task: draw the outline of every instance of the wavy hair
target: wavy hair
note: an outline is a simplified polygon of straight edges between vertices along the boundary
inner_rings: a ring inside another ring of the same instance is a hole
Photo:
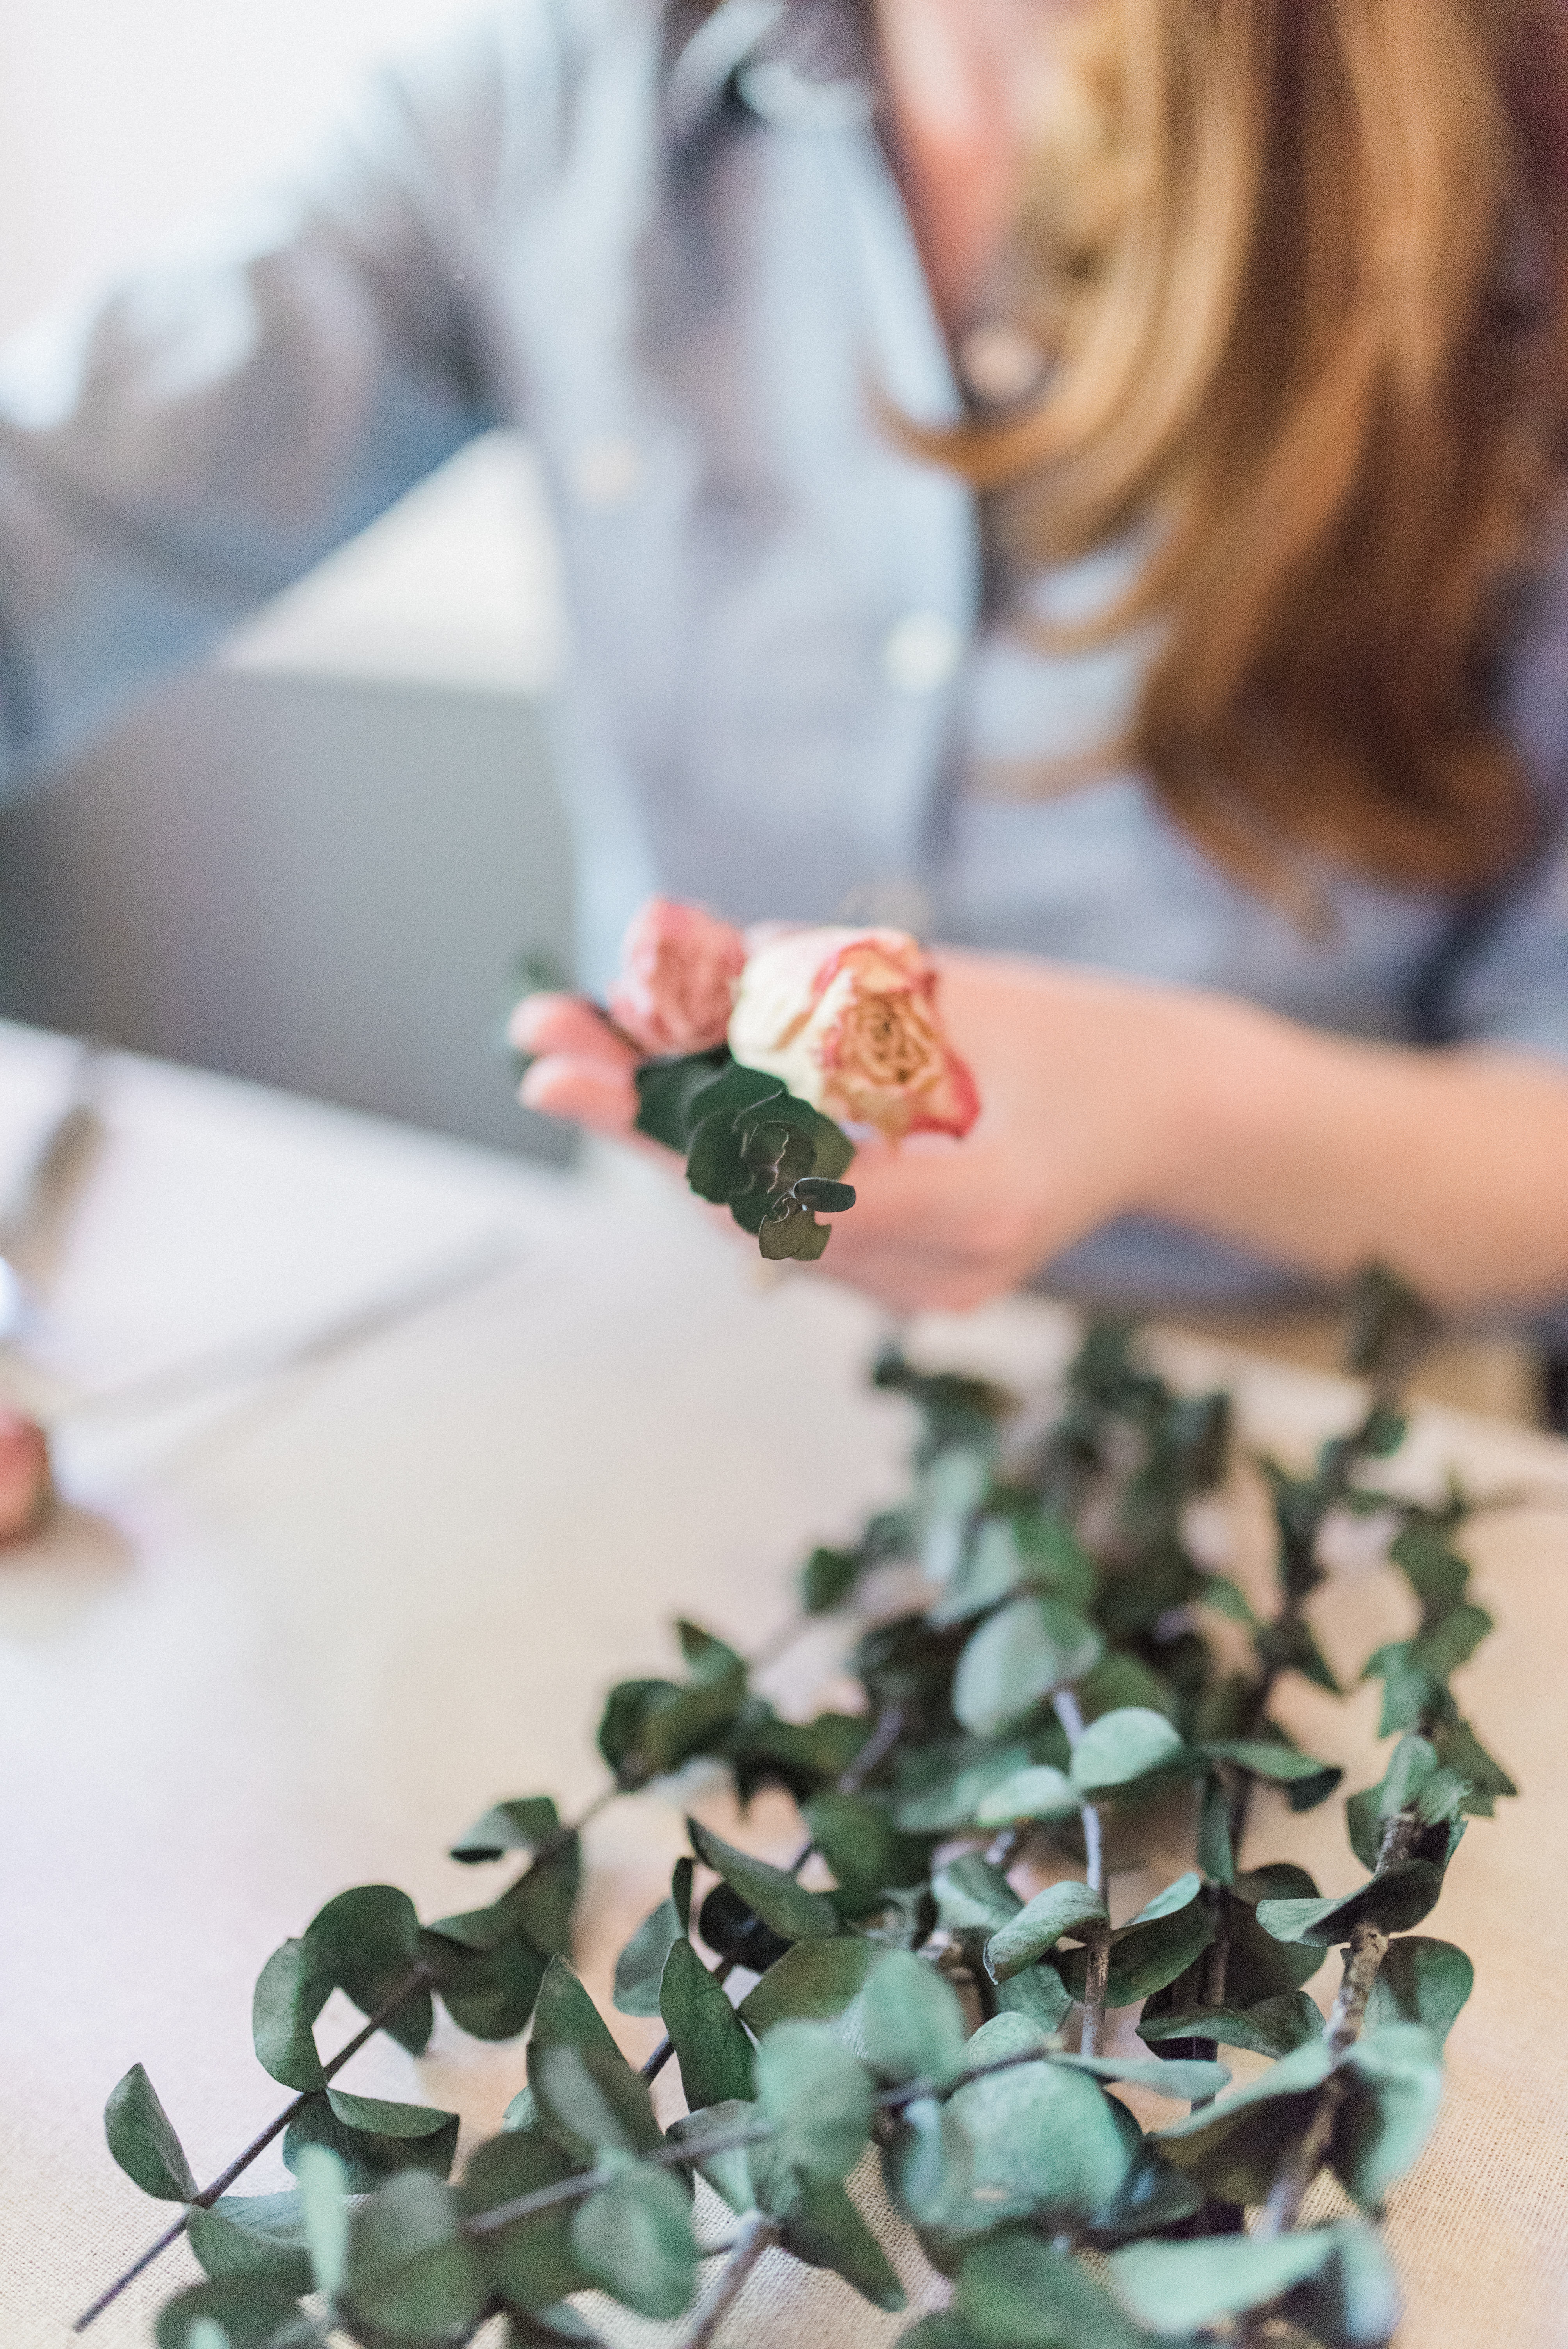
[[[1018,313],[1051,357],[1043,394],[1026,409],[913,440],[996,497],[997,527],[1018,559],[1058,563],[1140,529],[1150,549],[1130,590],[1089,628],[1053,632],[1052,643],[1103,638],[1153,619],[1158,647],[1126,742],[1176,820],[1253,886],[1289,895],[1294,851],[1318,852],[1393,884],[1452,890],[1485,885],[1520,860],[1534,829],[1528,782],[1494,716],[1497,660],[1516,600],[1555,530],[1568,438],[1564,130],[1568,124],[1568,15],[1560,0],[1091,0],[1068,34],[1059,101],[1036,162],[1015,248]]]

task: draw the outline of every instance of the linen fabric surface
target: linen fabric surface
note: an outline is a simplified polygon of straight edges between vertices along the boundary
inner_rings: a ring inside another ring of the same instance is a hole
[[[1568,1057],[1568,574],[1547,579],[1522,616],[1497,691],[1548,815],[1546,846],[1511,890],[1464,901],[1375,885],[1317,864],[1303,874],[1330,917],[1316,939],[1223,876],[1166,818],[1139,776],[1114,772],[1045,799],[998,796],[997,774],[1078,760],[1118,730],[1138,685],[1140,643],[1049,657],[985,606],[975,502],[964,482],[899,450],[877,417],[876,394],[926,422],[955,418],[964,402],[877,124],[859,0],[726,0],[714,13],[660,0],[507,0],[424,61],[384,75],[312,169],[176,246],[77,315],[38,326],[0,361],[0,781],[17,787],[70,751],[147,679],[198,655],[480,430],[505,422],[534,436],[558,531],[575,645],[560,723],[576,838],[583,975],[602,987],[627,915],[651,889],[705,901],[727,916],[895,919],[935,936],[1236,993],[1328,1030],[1421,1043],[1475,1039]],[[1281,1268],[1155,1224],[1123,1224],[1052,1268],[1053,1286],[1099,1298],[1248,1302],[1290,1290]],[[1020,616],[1089,612],[1115,589],[1122,549],[1026,585]]]

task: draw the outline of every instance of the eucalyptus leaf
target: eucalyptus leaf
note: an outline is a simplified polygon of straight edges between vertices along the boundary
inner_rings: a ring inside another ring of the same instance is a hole
[[[202,2282],[180,2292],[160,2308],[154,2325],[158,2349],[201,2349],[213,2335],[202,2327],[217,2327],[232,2349],[304,2349],[308,2344],[320,2344],[320,2335],[298,2313],[295,2297],[242,2276],[231,2275]]]
[[[707,2155],[696,2165],[698,2173],[738,2216],[756,2208],[746,2147],[737,2147]],[[672,2123],[667,2133],[672,2142],[682,2145],[707,2141],[758,2120],[758,2109],[754,2102],[731,2101],[693,2111]]]
[[[871,1905],[873,1896],[886,1889],[925,1882],[930,1840],[899,1832],[885,1804],[871,1796],[829,1789],[812,1795],[802,1807],[813,1840],[855,1913]]]
[[[356,2323],[373,2328],[385,2341],[425,2344],[441,2341],[462,2342],[484,2309],[486,2293],[477,2252],[460,2231],[459,2208],[449,2189],[427,2172],[410,2169],[387,2180],[354,2216],[343,2294]]]
[[[1378,2231],[1364,2224],[1347,2221],[1332,2230],[1336,2241],[1331,2258],[1286,2296],[1286,2313],[1312,2335],[1340,2349],[1383,2349],[1398,2330],[1402,2312],[1398,2282]]]
[[[253,2034],[256,2058],[275,2080],[302,2093],[323,2086],[325,2077],[314,2037],[314,2024],[332,1990],[332,1980],[320,1967],[305,1941],[291,1939],[272,1954],[258,1978],[253,1999]]]
[[[585,2274],[599,2287],[643,2316],[655,2320],[676,2318],[689,2305],[696,2285],[697,2263],[688,2199],[668,2172],[629,2170],[580,2205],[572,2220],[572,2246]]]
[[[330,2299],[335,2295],[346,2271],[349,2237],[349,2214],[346,2198],[346,2174],[341,2160],[325,2146],[303,2147],[295,2162],[301,2215],[315,2289]]]
[[[1224,2317],[1267,2305],[1324,2267],[1336,2250],[1336,2230],[1325,2229],[1258,2239],[1237,2235],[1183,2242],[1138,2242],[1111,2255],[1110,2271],[1114,2290],[1131,2313],[1159,2335],[1181,2334]]]
[[[444,1919],[420,1932],[420,1951],[445,2006],[459,2027],[473,2036],[491,2043],[514,2037],[524,2029],[531,2016],[549,1960],[518,1927],[512,1913],[500,1906],[495,1909]]]
[[[1263,2200],[1308,2122],[1335,2059],[1324,2041],[1306,2044],[1274,2064],[1260,2079],[1234,2090],[1213,2105],[1161,2130],[1153,2142],[1162,2157],[1219,2199],[1243,2205]]]
[[[242,2275],[272,2288],[298,2294],[311,2291],[314,2280],[312,2260],[306,2244],[303,2207],[298,2193],[285,2193],[250,2197],[224,2196],[209,2208],[192,2208],[186,2230],[194,2254],[208,2276]]]
[[[451,1858],[469,1864],[496,1859],[511,1851],[535,1852],[559,1831],[560,1820],[556,1805],[550,1796],[511,1798],[490,1807],[449,1849]]]
[[[198,2192],[197,2183],[178,2137],[143,2065],[132,2064],[111,2092],[105,2107],[105,2127],[108,2148],[117,2164],[143,2191],[158,2199],[191,2202]]]
[[[353,1888],[327,1903],[307,1927],[304,1939],[311,1962],[367,2016],[382,2012],[415,1973],[420,1961],[418,1920],[412,1903],[404,1892],[386,1884]],[[381,2026],[411,2054],[420,2054],[428,2043],[434,2018],[430,1991],[418,1982]]]
[[[979,1826],[997,1827],[1038,1821],[1055,1821],[1078,1815],[1082,1799],[1065,1773],[1049,1765],[1037,1764],[1014,1774],[982,1797],[975,1811],[975,1821]]]
[[[1093,1936],[1094,1929],[1109,1930],[1109,1919],[1103,1897],[1080,1882],[1067,1880],[1052,1885],[1036,1896],[986,1942],[985,1966],[994,1981],[1001,1982],[1037,1962],[1068,1933],[1080,1940]]]
[[[1280,1993],[1246,2010],[1204,2004],[1169,2009],[1152,2015],[1146,2010],[1137,2027],[1139,2035],[1153,2046],[1174,2039],[1206,2038],[1220,2044],[1277,2058],[1323,2035],[1324,2024],[1321,2012],[1305,1990]]]
[[[322,2145],[337,2157],[345,2169],[346,2192],[369,2192],[386,2179],[407,2168],[418,2168],[444,2180],[451,2167],[459,2128],[459,2116],[435,2107],[365,2097],[330,2087],[305,2099],[286,2129],[282,2148],[284,2165],[294,2171],[305,2148]]]
[[[1326,1949],[1347,1941],[1356,1924],[1368,1922],[1391,1934],[1401,1933],[1423,1920],[1436,1904],[1441,1891],[1442,1868],[1426,1860],[1414,1857],[1393,1865],[1350,1895],[1313,1900],[1277,1899],[1260,1902],[1257,1911],[1258,1924],[1275,1940]]]
[[[1130,2154],[1114,2107],[1095,2080],[1080,2070],[1042,2059],[972,2078],[951,2097],[948,2109],[972,2147],[968,2227],[988,2230],[1006,2218],[1038,2217],[1060,2225],[1087,2220],[1114,2199],[1129,2168]],[[1011,2052],[998,2027],[1017,2031],[1020,2019],[1004,2015],[985,2027],[969,2043],[966,2069]],[[944,2223],[954,2234],[963,2230],[952,2214]]]
[[[757,2091],[762,2115],[775,2126],[779,2158],[789,2166],[810,2175],[840,2179],[852,2168],[868,2141],[872,2109],[872,2086],[866,2069],[847,2052],[827,2024],[800,2020],[778,2023],[762,2041],[755,2057]]]
[[[804,1940],[790,1947],[768,1971],[741,2002],[738,2011],[745,2023],[758,2036],[786,2019],[831,2020],[841,2014],[861,1990],[881,1952],[877,1942],[857,1935],[844,1935],[830,1940]]]
[[[774,1932],[789,1940],[827,1938],[840,1931],[840,1919],[835,1907],[825,1896],[807,1891],[789,1873],[737,1849],[689,1817],[686,1825],[694,1850]]]
[[[573,1831],[555,1837],[497,1903],[532,1945],[547,1957],[570,1958],[572,1951],[572,1918],[581,1876],[581,1842]]]
[[[684,1930],[672,1898],[666,1896],[650,1913],[618,1955],[614,1980],[614,2002],[619,2013],[646,2018],[660,2013],[659,1994],[665,1959]]]
[[[1034,2236],[1014,2232],[978,2245],[965,2257],[959,2271],[954,2306],[959,2318],[988,2349],[1143,2349],[1143,2336],[1108,2292],[1071,2257]]]
[[[841,2185],[829,2177],[796,2174],[786,2202],[773,2214],[782,2221],[784,2248],[805,2263],[837,2273],[875,2306],[892,2313],[902,2311],[906,2303],[904,2292],[885,2254]]]
[[[1366,2027],[1374,2032],[1393,2022],[1414,2023],[1426,2028],[1439,2049],[1470,1995],[1474,1982],[1474,1968],[1467,1954],[1450,1943],[1417,1935],[1406,1935],[1391,1940],[1380,1965],[1367,2008]]]
[[[1180,1772],[1195,1774],[1195,1759],[1174,1727],[1161,1713],[1143,1707],[1125,1707],[1105,1713],[1088,1724],[1073,1751],[1069,1775],[1082,1796],[1119,1791],[1139,1782]]]
[[[975,1733],[992,1735],[1028,1715],[1057,1691],[1072,1684],[1091,1670],[1104,1651],[1100,1634],[1067,1600],[1031,1593],[1012,1599],[984,1621],[965,1644],[954,1679],[953,1709],[962,1724]]]
[[[722,1986],[702,1963],[689,1940],[681,1937],[671,1947],[664,1968],[659,2008],[676,2053],[689,2108],[695,2109],[729,2101],[751,2101],[755,2089],[752,2047],[748,2033]]]
[[[1377,2213],[1390,2185],[1414,2165],[1431,2133],[1441,2100],[1442,2075],[1439,2050],[1430,2034],[1416,2023],[1393,2023],[1363,2033],[1343,2059],[1351,2088],[1336,2115],[1328,2160],[1341,2181],[1361,2209]]]
[[[472,2239],[488,2292],[512,2310],[544,2310],[583,2286],[584,2278],[572,2244],[572,2207],[567,2205]],[[541,2128],[511,2129],[480,2145],[469,2158],[456,2193],[460,2216],[468,2220],[559,2183],[573,2173],[573,2159]]]
[[[1056,2062],[1084,2072],[1099,2080],[1140,2086],[1160,2096],[1191,2103],[1216,2096],[1230,2084],[1232,2075],[1227,2067],[1215,2062],[1201,2060],[1161,2061],[1156,2058],[1099,2058],[1063,2054],[1053,2057]]]
[[[920,2079],[940,2087],[954,2077],[965,2062],[965,2025],[958,1998],[933,1964],[906,1951],[883,1952],[868,1975],[861,1999],[861,2029],[867,2060],[881,2081],[899,2085]]]
[[[586,2162],[595,2150],[590,2138],[575,2127],[567,2088],[558,2109],[542,2077],[543,2059],[551,2048],[567,2048],[583,2061],[599,2098],[607,2104],[630,2151],[640,2154],[653,2150],[662,2140],[646,2085],[628,2064],[585,1989],[561,1959],[552,1960],[541,1992],[528,2048],[528,2077],[541,2119],[567,2152]]]

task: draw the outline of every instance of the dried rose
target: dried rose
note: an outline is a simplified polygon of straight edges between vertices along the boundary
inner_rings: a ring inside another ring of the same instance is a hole
[[[965,1134],[979,1112],[978,1096],[971,1071],[947,1043],[936,1009],[937,973],[913,938],[900,931],[819,928],[795,932],[762,947],[747,962],[727,1034],[735,1060],[783,1079],[790,1092],[834,1120],[872,1126],[892,1142],[922,1130]]]
[[[54,1496],[46,1433],[35,1421],[14,1410],[0,1405],[0,1543],[19,1542],[37,1528]]]
[[[710,1050],[724,1041],[747,952],[741,932],[696,906],[655,896],[634,916],[623,942],[621,972],[610,992],[607,1009],[617,1026],[648,1055],[691,1054]]]

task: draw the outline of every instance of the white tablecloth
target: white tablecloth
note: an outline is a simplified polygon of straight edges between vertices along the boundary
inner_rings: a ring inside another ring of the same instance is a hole
[[[755,1649],[789,1611],[788,1572],[809,1542],[842,1534],[901,1481],[904,1410],[862,1385],[879,1317],[815,1274],[772,1284],[645,1169],[599,1164],[575,1178],[209,1077],[123,1060],[109,1092],[110,1140],[36,1351],[54,1397],[88,1392],[233,1337],[308,1328],[494,1235],[516,1246],[508,1268],[328,1364],[161,1415],[65,1422],[58,1450],[68,1505],[39,1541],[0,1557],[0,2138],[5,2191],[0,2333],[6,2349],[59,2349],[76,2312],[158,2230],[160,2215],[112,2166],[101,2138],[102,2099],[131,2061],[145,2062],[202,2178],[212,2176],[284,2100],[249,2051],[250,1987],[266,1954],[347,1883],[399,1883],[428,1915],[474,1904],[488,1880],[444,1857],[446,1843],[494,1797],[549,1790],[573,1809],[603,1783],[591,1733],[607,1683],[672,1662],[667,1619],[681,1611]],[[1568,1661],[1568,1516],[1539,1506],[1484,1519],[1470,1544],[1501,1627],[1466,1676],[1466,1705],[1527,1786],[1527,1799],[1470,1832],[1435,1923],[1477,1959],[1479,1989],[1454,2034],[1446,2117],[1421,2172],[1395,2197],[1393,2232],[1410,2291],[1404,2349],[1544,2348],[1568,2338],[1568,2054],[1552,2005],[1568,1955],[1559,1890],[1568,1873],[1559,1694]],[[603,2002],[618,1940],[658,1895],[681,1828],[657,1795],[614,1805],[592,1830],[580,1957]],[[524,2073],[521,2047],[481,2047],[445,2023],[418,2065],[379,2043],[357,2059],[345,2084],[458,2106],[469,2140],[492,2129]],[[1250,1428],[1298,1453],[1354,1407],[1343,1383],[1189,1344],[1171,1352],[1193,1375],[1239,1375]],[[725,2336],[735,2344],[890,2342],[900,2331],[829,2277],[786,2284],[781,2262]],[[1436,1410],[1422,1415],[1415,1467],[1454,1461],[1479,1484],[1568,1491],[1568,1446]],[[917,1333],[926,1353],[1031,1377],[1059,1364],[1072,1328],[1053,1308],[1019,1305]],[[64,1081],[63,1046],[0,1030],[0,1154],[17,1161]],[[1349,1562],[1325,1600],[1325,1644],[1353,1670],[1398,1608],[1388,1579]],[[1370,1781],[1372,1692],[1342,1708],[1305,1692],[1291,1699],[1303,1730]],[[181,2245],[98,2325],[100,2349],[148,2343],[152,2311],[195,2267]],[[1336,1806],[1291,1826],[1294,1847],[1336,1888],[1355,1876]],[[830,1635],[812,1634],[774,1675],[775,1692],[807,1702],[832,1666]],[[750,1830],[761,1846],[790,1839],[782,1798],[760,1804]],[[657,2026],[615,2020],[627,2051],[640,2055]],[[253,2191],[286,2182],[272,2154],[246,2181]],[[324,2047],[353,2028],[347,2007],[323,2017]]]

